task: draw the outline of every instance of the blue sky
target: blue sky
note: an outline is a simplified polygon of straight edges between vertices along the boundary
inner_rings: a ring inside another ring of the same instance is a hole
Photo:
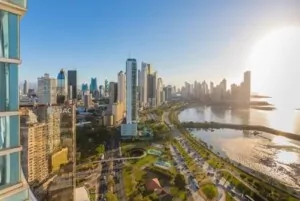
[[[21,54],[23,62],[20,68],[20,81],[25,79],[35,83],[37,78],[45,73],[50,73],[50,76],[56,77],[60,69],[78,69],[79,84],[90,81],[90,77],[97,77],[99,84],[103,83],[105,78],[109,80],[116,80],[118,71],[125,70],[125,62],[129,55],[137,59],[139,63],[143,61],[151,63],[164,80],[165,84],[181,85],[184,81],[205,80],[221,81],[224,76],[230,82],[242,81],[242,72],[248,67],[245,63],[255,43],[271,31],[284,26],[300,26],[300,0],[273,0],[271,5],[270,0],[217,0],[213,1],[201,0],[96,0],[28,0],[28,13],[21,20]]]

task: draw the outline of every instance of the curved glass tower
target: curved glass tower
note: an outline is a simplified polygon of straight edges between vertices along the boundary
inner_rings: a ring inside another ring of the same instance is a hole
[[[67,79],[65,71],[62,69],[61,69],[57,77],[57,91],[58,95],[57,99],[57,103],[64,103],[65,100],[67,96]]]
[[[20,142],[19,103],[18,82],[18,66],[21,62],[20,57],[20,19],[25,14],[27,6],[27,0],[0,0],[0,201],[21,201],[28,200],[28,185],[24,178],[21,168],[20,156],[22,149]]]

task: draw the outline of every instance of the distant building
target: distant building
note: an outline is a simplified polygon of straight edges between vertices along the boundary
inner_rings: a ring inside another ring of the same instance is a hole
[[[38,78],[37,89],[38,103],[43,104],[56,104],[57,102],[57,80],[54,78],[50,78],[49,74],[45,74],[44,77],[42,77]]]
[[[28,95],[28,88],[29,88],[27,80],[25,80],[23,86],[23,95]]]
[[[118,74],[118,102],[124,102],[122,103],[126,104],[126,79],[125,75],[123,71],[120,71]]]
[[[93,94],[95,90],[97,90],[98,87],[97,82],[97,78],[95,77],[96,78],[91,78],[90,89],[90,93],[92,93]]]
[[[65,97],[66,98],[67,98],[68,92],[68,85],[67,76],[64,70],[65,69],[61,69],[57,77],[57,91],[58,95],[61,95]]]
[[[249,106],[251,94],[251,73],[250,71],[246,71],[244,74],[244,84],[243,88],[244,94],[245,104],[248,104]]]
[[[72,99],[77,99],[77,71],[75,70],[68,70],[68,80],[69,98]],[[72,95],[70,92],[70,91],[72,91]],[[71,94],[71,96],[69,95]]]

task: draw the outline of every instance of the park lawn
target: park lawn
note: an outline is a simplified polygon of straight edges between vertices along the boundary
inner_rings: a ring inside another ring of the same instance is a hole
[[[226,194],[226,201],[235,201],[235,200],[227,191]]]
[[[188,196],[186,191],[179,190],[177,187],[171,187],[170,189],[170,193],[173,197],[178,198],[181,200],[186,200]]]
[[[145,167],[152,164],[155,160],[156,162],[156,157],[151,155],[148,155],[138,160],[133,161],[127,164],[123,170],[123,174],[125,185],[124,183],[126,195],[129,197],[134,191],[137,183],[137,181],[141,180],[146,172],[144,171],[143,167]]]
[[[201,190],[207,198],[211,200],[215,198],[218,194],[218,191],[216,186],[210,183],[211,184],[206,184],[202,186],[201,185]]]

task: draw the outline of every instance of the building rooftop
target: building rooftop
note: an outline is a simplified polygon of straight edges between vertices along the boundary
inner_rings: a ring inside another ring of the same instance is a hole
[[[84,188],[86,187],[79,187],[81,188],[76,188],[75,191],[75,201],[90,201],[88,193],[86,189]]]

